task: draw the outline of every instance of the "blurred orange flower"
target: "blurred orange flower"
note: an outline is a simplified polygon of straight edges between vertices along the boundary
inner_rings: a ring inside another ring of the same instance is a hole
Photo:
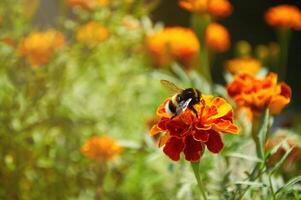
[[[191,12],[197,13],[200,14],[208,13],[214,16],[219,17],[226,17],[230,15],[231,15],[233,9],[231,3],[227,0],[179,0],[179,5],[183,8]]]
[[[16,45],[16,41],[10,37],[5,37],[1,39],[1,43],[2,42],[8,46],[13,47],[17,46]]]
[[[234,79],[227,87],[228,94],[233,98],[239,108],[242,107],[247,107],[251,109],[254,114],[258,114],[262,113],[265,108],[268,107],[270,111],[270,114],[277,114],[290,102],[292,93],[290,87],[285,83],[281,83],[277,84],[277,74],[271,73],[264,78],[258,78],[253,75],[246,73],[242,73],[235,76]]]
[[[225,62],[225,66],[228,71],[233,74],[246,73],[253,74],[255,75],[262,67],[262,65],[260,61],[254,58],[248,57],[244,57],[242,58],[236,58],[229,60]]]
[[[34,32],[30,34],[24,39],[20,42],[18,49],[19,52],[21,56],[25,58],[32,66],[38,66],[42,65],[47,64],[57,49],[63,47],[65,43],[65,39],[63,34],[59,32],[52,30],[48,30],[50,31],[42,32]]]
[[[233,122],[233,111],[231,105],[226,102],[223,98],[203,95],[204,102],[194,105],[194,107],[198,114],[198,117],[189,108],[184,112],[173,118],[166,112],[165,105],[169,100],[170,98],[166,99],[157,109],[157,116],[161,119],[158,123],[154,125],[150,131],[150,135],[154,136],[160,133],[163,134],[159,142],[159,147],[164,146],[163,151],[169,158],[175,161],[179,160],[181,151],[183,152],[187,161],[198,161],[204,152],[206,145],[208,150],[214,153],[218,153],[223,149],[224,145],[221,137],[221,133],[237,134],[239,131],[238,127]]]
[[[111,160],[115,158],[122,153],[123,149],[115,140],[108,136],[94,136],[86,141],[84,145],[81,148],[81,153],[91,159],[98,160],[102,160],[106,161]]]
[[[300,175],[301,167],[300,169],[301,163],[301,156],[300,158],[301,150],[301,146],[296,135],[290,135],[285,131],[278,131],[273,137],[268,139],[265,145],[265,150],[268,151],[279,145],[282,142],[287,139],[288,148],[293,148],[291,152],[289,154],[281,168],[282,172],[283,172],[287,175],[289,173],[291,173],[297,170],[298,171],[299,169],[299,173]],[[281,146],[268,160],[268,166],[273,167],[284,155],[287,151],[289,149],[287,149],[283,146]]]
[[[207,27],[205,35],[206,43],[207,47],[212,50],[218,52],[224,52],[229,49],[230,45],[230,36],[226,28],[220,24],[216,23],[212,23]]]
[[[80,29],[77,30],[76,37],[77,41],[81,43],[85,44],[88,46],[93,47],[107,39],[109,35],[109,33],[108,29],[102,26],[102,25],[95,21],[91,21],[86,24],[78,28]]]
[[[169,65],[174,61],[178,61],[185,65],[185,66],[189,66],[197,56],[199,53],[199,49],[200,47],[198,39],[194,32],[191,29],[179,27],[173,27],[171,28],[166,28],[162,30],[147,37],[146,41],[146,45],[148,50],[154,61],[158,65]]]
[[[301,28],[301,13],[298,7],[290,5],[280,5],[271,8],[266,12],[265,17],[266,22],[271,26],[283,28],[292,28],[298,30],[300,30]]]
[[[73,7],[80,7],[86,9],[95,9],[97,7],[101,7],[105,6],[110,2],[107,0],[66,0],[67,4]]]

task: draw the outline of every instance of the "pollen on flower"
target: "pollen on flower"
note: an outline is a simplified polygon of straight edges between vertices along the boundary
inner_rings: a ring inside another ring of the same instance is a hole
[[[77,31],[76,36],[77,41],[86,45],[90,47],[93,47],[100,43],[104,41],[109,37],[109,33],[108,29],[102,26],[102,25],[95,21],[91,21],[86,24],[81,26]]]
[[[230,36],[226,28],[223,26],[217,23],[212,23],[207,27],[205,35],[206,43],[207,47],[212,50],[218,52],[224,52],[229,49],[230,45]]]
[[[227,0],[179,0],[179,5],[184,9],[188,10],[188,11],[200,14],[205,14],[207,13],[213,16],[218,17],[226,17],[230,15],[231,15],[233,9],[231,3]]]
[[[81,148],[81,153],[91,159],[98,160],[102,160],[106,161],[111,160],[115,158],[122,153],[123,149],[115,140],[108,136],[95,136],[87,140]]]
[[[185,66],[189,66],[197,56],[199,52],[199,42],[196,35],[191,29],[179,27],[174,27],[170,28],[166,28],[162,30],[147,37],[146,44],[147,48],[155,63],[160,66],[169,65],[174,61],[178,61],[185,65]]]
[[[245,57],[241,58],[237,58],[231,59],[225,62],[225,67],[230,73],[235,74],[245,73],[256,74],[262,67],[262,65],[260,61],[254,58],[248,57]]]
[[[154,136],[161,133],[162,135],[159,141],[159,145],[160,147],[164,146],[163,151],[169,158],[175,161],[179,160],[181,152],[183,152],[187,161],[198,161],[201,157],[206,148],[213,153],[218,153],[223,149],[224,145],[220,134],[225,133],[236,134],[240,131],[233,121],[233,111],[231,106],[224,98],[203,95],[204,102],[194,105],[194,107],[198,114],[197,116],[189,109],[174,118],[170,118],[165,109],[165,105],[169,99],[167,99],[157,108],[157,115],[160,119],[158,123],[153,126],[150,131],[150,135]]]
[[[290,5],[281,5],[270,8],[267,12],[266,11],[265,18],[266,22],[271,26],[275,27],[286,28],[292,28],[298,30],[300,30],[301,28],[301,13],[298,7]]]
[[[281,83],[277,84],[277,74],[271,73],[263,78],[257,78],[256,76],[246,73],[242,73],[235,76],[233,81],[228,84],[227,89],[228,93],[236,103],[238,107],[246,107],[251,109],[254,114],[258,114],[262,113],[264,109],[268,107],[270,111],[270,114],[276,114],[280,113],[283,108],[290,102],[292,94],[291,89],[286,83]]]
[[[20,42],[18,49],[20,55],[26,59],[32,66],[38,66],[43,65],[48,63],[51,57],[52,57],[56,50],[64,46],[65,42],[65,39],[63,34],[59,32],[52,30],[48,30],[50,31],[42,32],[34,32],[30,34],[24,39]]]

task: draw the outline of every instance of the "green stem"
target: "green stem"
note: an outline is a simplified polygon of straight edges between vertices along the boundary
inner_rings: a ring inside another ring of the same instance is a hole
[[[195,177],[197,181],[198,187],[200,191],[201,195],[202,195],[204,200],[207,200],[207,195],[206,197],[205,189],[203,185],[202,181],[200,177],[199,170],[199,161],[197,162],[191,162],[191,164]]]
[[[205,35],[207,27],[210,23],[211,21],[210,16],[205,14],[203,15],[193,14],[191,18],[191,25],[197,35],[200,42],[200,51],[199,60],[198,64],[200,64],[199,69],[200,73],[206,78],[210,85],[212,85],[212,80],[210,68],[209,57],[208,48],[207,50],[206,44]]]
[[[259,135],[257,134],[259,134],[260,120],[261,116],[255,116],[252,124],[252,135],[254,142],[256,146],[256,150],[257,156],[258,158],[262,158],[263,156],[261,154],[259,139]]]
[[[280,80],[284,81],[286,78],[287,68],[287,64],[288,54],[289,44],[291,32],[289,29],[281,29],[279,30],[278,31],[278,41],[280,45],[280,59],[278,68],[278,72],[280,79]]]
[[[273,186],[272,179],[270,175],[269,176],[269,181],[270,189],[272,194],[273,200],[276,200],[275,192]]]

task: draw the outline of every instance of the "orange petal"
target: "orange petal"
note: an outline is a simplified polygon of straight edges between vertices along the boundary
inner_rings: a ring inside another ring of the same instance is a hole
[[[233,107],[222,98],[218,97],[213,99],[212,104],[213,105],[217,108],[217,114],[216,114],[210,119],[215,119],[220,118],[224,116],[229,113],[232,109],[232,108]]]
[[[230,133],[234,134],[238,134],[239,130],[237,126],[233,124],[230,121],[226,120],[220,119],[216,121],[213,125],[213,130],[214,130],[218,132]]]
[[[165,99],[163,103],[158,107],[157,112],[157,116],[161,118],[170,118],[169,114],[166,113],[165,108],[166,103],[168,102],[170,98],[166,98],[168,99]]]
[[[159,147],[161,147],[166,144],[169,139],[170,139],[170,135],[169,132],[166,132],[166,134],[160,138],[159,145]]]
[[[158,127],[157,123],[156,125],[153,126],[150,131],[150,135],[153,136],[158,134],[163,131]]]
[[[280,93],[281,94],[272,96],[270,102],[268,106],[271,114],[276,114],[280,112],[290,101],[291,97],[292,94],[291,89],[287,84],[283,83],[282,83],[278,86],[280,89]]]

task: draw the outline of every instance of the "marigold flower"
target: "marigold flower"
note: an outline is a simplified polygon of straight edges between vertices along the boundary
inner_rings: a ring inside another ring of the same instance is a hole
[[[98,7],[102,7],[106,6],[109,2],[108,0],[66,0],[67,4],[73,7],[80,7],[86,9],[94,9]]]
[[[81,148],[81,153],[88,157],[88,158],[96,160],[102,160],[106,161],[111,160],[115,158],[119,155],[120,155],[123,150],[123,149],[115,140],[108,136],[94,136],[86,141],[84,145]]]
[[[254,58],[248,57],[245,57],[241,58],[237,58],[229,60],[225,62],[225,67],[230,73],[235,74],[243,73],[256,74],[262,67],[262,65],[260,61]]]
[[[266,12],[265,17],[266,22],[271,26],[275,27],[286,28],[292,28],[298,30],[300,30],[301,28],[301,13],[298,7],[290,5],[277,5],[279,6],[272,7]]]
[[[109,35],[109,33],[108,29],[102,26],[102,25],[95,21],[91,21],[86,24],[78,28],[80,29],[77,30],[76,37],[77,41],[81,43],[85,44],[91,47],[95,46],[100,43],[107,39]]]
[[[299,166],[301,166],[301,156],[300,158],[301,150],[301,146],[296,135],[289,135],[286,131],[282,130],[276,133],[273,137],[268,139],[265,145],[265,150],[268,151],[279,145],[279,144],[285,140],[287,140],[287,142],[288,148],[293,148],[284,162],[284,163],[281,168],[282,171],[287,174],[288,173],[295,172],[293,171],[299,170],[299,174],[301,170]],[[282,146],[268,159],[268,166],[273,167],[284,155],[288,149],[287,149]]]
[[[211,15],[219,17],[226,17],[232,14],[233,8],[231,4],[228,0],[209,0],[208,3],[208,11]]]
[[[219,17],[225,17],[229,16],[232,12],[233,9],[232,6],[228,0],[179,0],[179,5],[183,8],[191,12],[197,13],[200,14],[208,13],[214,16]]]
[[[65,39],[63,34],[59,32],[52,30],[48,30],[50,31],[42,32],[34,32],[30,34],[24,39],[21,42],[18,49],[21,56],[25,58],[32,66],[37,66],[47,64],[57,49],[63,47],[65,43]]]
[[[229,49],[230,45],[230,36],[226,28],[223,26],[217,23],[212,23],[207,27],[205,35],[206,43],[207,47],[208,47],[212,50],[218,52],[224,52]]]
[[[258,78],[253,75],[246,73],[242,73],[235,76],[234,79],[227,87],[228,94],[231,96],[236,103],[238,107],[247,107],[251,109],[254,114],[258,114],[262,113],[265,108],[268,107],[270,111],[270,114],[278,114],[290,101],[292,93],[290,87],[285,83],[281,83],[277,84],[277,74],[271,73],[264,78]]]
[[[146,41],[146,45],[149,52],[153,59],[157,65],[169,65],[174,61],[178,61],[182,63],[186,66],[189,66],[192,62],[197,56],[199,52],[199,42],[196,35],[191,29],[179,27],[174,27],[170,28],[166,28],[158,32],[147,37]]]
[[[189,109],[172,119],[165,110],[165,105],[169,100],[170,98],[166,99],[157,109],[157,114],[160,120],[156,125],[154,125],[150,131],[150,135],[154,136],[160,133],[163,134],[159,142],[160,147],[164,146],[163,151],[169,158],[175,161],[179,160],[181,151],[183,152],[187,161],[198,161],[202,155],[206,146],[212,153],[218,153],[223,149],[224,145],[221,137],[221,133],[226,133],[237,134],[239,131],[237,126],[233,122],[233,111],[231,105],[226,102],[223,98],[203,95],[204,102],[194,105],[194,107],[198,114],[198,117]]]

